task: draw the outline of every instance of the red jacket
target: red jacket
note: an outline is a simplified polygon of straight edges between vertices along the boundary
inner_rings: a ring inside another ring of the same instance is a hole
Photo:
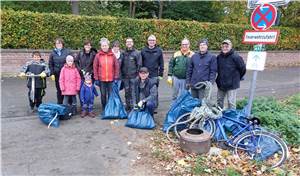
[[[93,65],[94,76],[95,80],[98,80],[106,82],[115,81],[113,80],[118,79],[119,73],[119,65],[118,61],[110,49],[107,53],[101,50],[100,50],[95,57]]]
[[[60,73],[59,82],[60,88],[62,92],[62,95],[75,95],[79,92],[81,83],[81,78],[79,73],[77,69],[74,65],[70,67],[65,64]]]

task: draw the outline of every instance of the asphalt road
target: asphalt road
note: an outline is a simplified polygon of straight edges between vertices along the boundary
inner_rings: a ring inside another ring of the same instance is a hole
[[[67,121],[62,121],[59,128],[48,128],[40,122],[36,114],[29,113],[28,109],[26,81],[15,78],[1,78],[2,85],[1,102],[1,127],[2,141],[1,145],[2,157],[2,175],[147,175],[151,174],[151,166],[143,165],[135,165],[136,160],[143,156],[136,148],[147,144],[144,139],[152,131],[132,129],[123,126],[127,120],[117,120],[113,121],[88,118],[81,119],[78,115]],[[277,98],[282,98],[300,91],[300,67],[293,67],[262,71],[258,73],[257,86],[255,96],[273,96]],[[158,128],[160,128],[170,105],[172,89],[167,86],[165,80],[161,82],[159,89],[160,104],[155,119]],[[252,76],[252,72],[248,71],[237,95],[239,99],[248,96],[249,89]],[[48,79],[48,86],[44,102],[56,102],[54,83]],[[100,98],[95,99],[95,109],[98,115],[100,112]],[[214,100],[216,96],[216,86],[214,86],[213,96]]]

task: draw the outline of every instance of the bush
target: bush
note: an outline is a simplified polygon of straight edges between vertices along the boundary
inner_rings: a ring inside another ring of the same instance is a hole
[[[260,118],[261,122],[262,122],[262,126],[266,127],[269,129],[280,133],[285,140],[290,144],[295,145],[300,145],[300,118],[297,113],[300,107],[299,103],[300,99],[300,93],[289,98],[283,102],[279,102],[272,98],[268,98],[262,97],[256,98],[253,102],[252,114]],[[237,108],[241,108],[245,106],[248,100],[244,99],[244,100],[238,102]]]
[[[163,49],[178,49],[180,45],[180,41],[185,37],[190,38],[193,50],[198,40],[202,38],[208,38],[210,49],[219,50],[220,43],[226,38],[232,39],[234,46],[237,50],[247,50],[252,49],[252,45],[245,45],[241,43],[244,29],[251,29],[251,27],[246,25],[223,24],[211,23],[201,23],[194,21],[153,20],[141,20],[125,18],[105,17],[100,16],[96,17],[80,16],[45,13],[36,13],[24,11],[1,10],[2,30],[1,36],[2,44],[1,48],[21,48],[44,49],[49,49],[53,48],[53,40],[59,36],[63,37],[68,48],[77,49],[81,48],[83,40],[87,38],[94,40],[94,46],[98,46],[98,42],[101,37],[106,37],[110,40],[120,40],[124,48],[124,41],[126,37],[133,37],[137,48],[142,48],[150,34],[154,34],[158,38],[158,42]],[[293,28],[280,27],[280,39],[278,45],[268,46],[267,49],[277,49],[293,50],[300,49],[300,30]]]

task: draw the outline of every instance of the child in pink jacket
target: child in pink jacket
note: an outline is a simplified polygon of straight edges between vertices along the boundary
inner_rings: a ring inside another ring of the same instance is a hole
[[[81,78],[79,73],[76,67],[75,68],[74,60],[73,56],[69,55],[66,58],[66,63],[62,69],[60,73],[59,82],[60,88],[64,97],[63,104],[65,105],[69,105],[70,102],[72,106],[72,113],[74,116],[77,112],[77,108],[76,110],[77,105],[76,96],[78,93],[80,89],[81,82]]]

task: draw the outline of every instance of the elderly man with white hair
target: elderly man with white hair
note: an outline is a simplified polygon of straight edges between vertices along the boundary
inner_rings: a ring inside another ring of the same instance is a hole
[[[101,38],[100,43],[99,41],[100,46],[100,50],[97,54],[94,60],[93,67],[95,83],[97,85],[100,87],[102,109],[104,110],[110,94],[112,90],[112,84],[114,80],[118,80],[119,78],[119,65],[118,61],[113,53],[109,47],[109,40],[106,38]]]
[[[185,89],[186,87],[186,76],[188,65],[190,59],[194,53],[194,52],[190,50],[190,41],[186,38],[184,38],[181,42],[181,46],[179,51],[175,52],[173,56],[170,60],[169,63],[168,78],[167,82],[172,86],[173,86],[173,95],[172,97],[173,101],[177,99]]]

